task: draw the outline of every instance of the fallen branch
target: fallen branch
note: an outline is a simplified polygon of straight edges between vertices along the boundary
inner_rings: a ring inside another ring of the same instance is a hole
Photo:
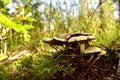
[[[2,60],[0,60],[0,64],[10,63],[14,61],[24,54],[27,53],[28,53],[28,51],[24,51],[26,50],[22,51],[11,57],[6,58]]]

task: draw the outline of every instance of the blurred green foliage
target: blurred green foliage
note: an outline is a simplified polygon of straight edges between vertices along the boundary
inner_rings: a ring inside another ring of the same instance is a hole
[[[25,25],[17,24],[14,22],[10,20],[5,16],[1,13],[0,14],[0,18],[1,16],[0,21],[1,25],[4,25],[4,27],[11,28],[13,29],[17,32],[25,32],[25,31],[30,29],[33,28],[33,27],[29,25]],[[7,23],[6,24],[6,22],[7,22]]]

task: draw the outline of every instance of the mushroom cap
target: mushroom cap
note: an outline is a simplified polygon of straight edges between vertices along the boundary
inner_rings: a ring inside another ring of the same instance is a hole
[[[63,38],[68,40],[69,39],[72,37],[83,36],[93,35],[90,33],[83,33],[77,32],[75,33],[66,33],[61,35],[60,38]]]
[[[100,54],[98,55],[101,56],[106,54],[106,51],[102,50]]]
[[[70,33],[66,33],[59,36],[61,37],[59,38],[66,39],[72,34]]]
[[[70,34],[72,33],[65,33],[67,34],[63,34],[60,38],[55,37],[53,38],[44,38],[43,41],[48,44],[53,45],[61,45],[65,44],[66,45],[70,43],[82,42],[86,42],[94,39],[96,38],[90,34],[92,33],[76,33]]]
[[[73,36],[77,36],[84,35],[82,36],[93,35],[90,33],[83,33],[77,32],[75,33],[74,33],[70,35],[71,37]]]
[[[66,39],[63,39],[55,37],[53,38],[43,38],[43,41],[48,44],[53,45],[61,45],[66,44],[67,40],[66,42]]]
[[[73,37],[84,36],[88,36],[93,34],[89,33],[81,33],[78,32],[68,35],[66,39],[68,40]]]
[[[99,54],[103,51],[98,47],[89,47],[83,51],[85,52],[83,53],[88,54]]]
[[[95,37],[91,35],[87,36],[85,36],[81,35],[83,36],[79,36],[71,37],[72,38],[68,39],[68,43],[77,42],[85,42],[95,39]]]

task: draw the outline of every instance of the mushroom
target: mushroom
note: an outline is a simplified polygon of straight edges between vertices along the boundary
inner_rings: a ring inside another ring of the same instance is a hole
[[[77,49],[79,46],[80,50],[80,54],[84,54],[85,47],[85,43],[91,40],[95,39],[95,37],[91,35],[81,35],[77,36],[74,36],[68,39],[68,43],[77,43],[76,47],[77,45]]]
[[[99,54],[102,50],[98,47],[89,47],[85,49],[84,52],[86,54],[94,54],[92,53],[96,54]]]
[[[93,61],[93,65],[99,58],[100,60],[100,57],[106,54],[106,51],[102,50],[100,54],[98,54],[98,57]]]
[[[81,33],[77,32],[75,33],[66,33],[61,35],[60,38],[63,38],[68,40],[69,39],[72,37],[79,36],[83,36],[81,35],[85,36],[92,35],[91,33]]]
[[[93,65],[100,57],[101,56],[106,54],[106,52],[101,50],[99,47],[88,47],[88,48],[84,50],[84,54],[91,54],[91,56],[89,60],[88,61],[89,63],[92,59],[93,60],[95,54],[96,56],[97,54],[97,57],[93,62]]]
[[[44,42],[49,44],[52,45],[61,45],[61,46],[67,43],[67,40],[65,39],[63,39],[55,37],[53,38],[43,38],[43,40]]]
[[[66,36],[66,38],[67,40],[71,38],[71,37],[84,36],[88,36],[93,34],[89,33],[81,33],[75,32],[77,33],[70,34]]]
[[[66,33],[59,36],[61,37],[59,38],[66,39],[72,34],[70,33]]]
[[[87,41],[90,41],[96,38],[90,34],[92,33],[76,33],[70,34],[72,33],[65,33],[67,34],[63,34],[60,38],[55,37],[53,38],[44,38],[43,40],[44,42],[49,44],[52,45],[57,45],[61,46],[65,45],[67,48],[73,48],[74,45],[77,52],[78,49],[80,49],[80,54],[83,54],[85,49],[85,44],[89,42]],[[71,46],[72,43],[72,47]]]

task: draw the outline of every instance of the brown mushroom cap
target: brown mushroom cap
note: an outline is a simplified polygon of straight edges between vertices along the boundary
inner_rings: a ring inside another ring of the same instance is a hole
[[[79,33],[78,32],[68,35],[66,39],[68,40],[73,37],[84,36],[88,36],[93,34],[89,33]]]
[[[94,54],[92,53],[96,54],[99,54],[103,51],[98,47],[89,47],[83,51],[85,52],[83,53],[88,54]]]
[[[59,38],[66,39],[72,34],[70,33],[66,33],[59,36],[61,37]]]
[[[75,33],[66,33],[61,35],[60,38],[63,38],[68,40],[69,39],[72,37],[83,36],[93,35],[90,33],[83,33],[77,32]]]
[[[71,37],[68,41],[68,43],[77,42],[84,42],[89,41],[95,39],[95,37],[90,35],[88,36],[81,36]]]
[[[67,40],[66,42],[66,39],[63,39],[55,37],[53,38],[44,38],[43,41],[48,44],[53,45],[61,45],[66,44]]]
[[[96,38],[90,34],[92,33],[76,33],[70,34],[72,33],[68,33],[66,34],[65,34],[59,38],[56,37],[52,38],[44,38],[43,40],[44,42],[49,44],[52,45],[63,45],[66,44],[64,45],[71,43],[72,43],[76,42],[74,43],[79,42],[89,42],[87,41],[92,40]]]

